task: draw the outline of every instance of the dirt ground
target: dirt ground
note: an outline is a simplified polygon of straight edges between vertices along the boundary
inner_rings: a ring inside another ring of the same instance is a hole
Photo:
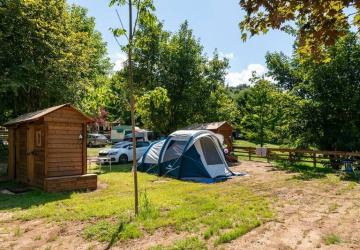
[[[276,214],[274,220],[262,225],[243,236],[220,247],[227,249],[351,249],[360,249],[360,185],[352,182],[340,181],[335,178],[321,178],[306,180],[296,180],[298,174],[277,170],[269,164],[263,163],[242,161],[238,166],[232,167],[233,172],[248,172],[248,176],[235,178],[230,181],[249,187],[258,194],[268,197]],[[84,225],[78,223],[68,222],[63,224],[47,223],[42,220],[34,220],[25,222],[17,221],[11,221],[11,213],[0,212],[0,249],[104,249],[108,246],[102,243],[88,242],[80,236]],[[187,235],[179,234],[164,230],[158,230],[155,234],[147,236],[141,239],[130,241],[125,244],[120,242],[115,244],[111,249],[146,249],[159,244],[167,245],[175,240],[183,238]],[[338,240],[337,244],[332,244],[326,241],[331,235],[335,235]]]
[[[340,181],[325,179],[302,180],[296,181],[297,174],[277,170],[268,164],[253,162],[244,162],[232,169],[246,172],[250,175],[242,180],[246,186],[249,186],[258,193],[268,196],[273,202],[273,207],[276,212],[276,219],[257,228],[227,245],[225,249],[313,249],[317,248],[322,249],[360,249],[360,193],[359,185],[352,182]],[[337,244],[325,244],[326,238],[330,235],[340,236],[341,242]]]

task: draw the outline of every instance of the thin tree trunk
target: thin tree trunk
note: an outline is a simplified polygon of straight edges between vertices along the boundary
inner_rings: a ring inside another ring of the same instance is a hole
[[[129,76],[130,98],[131,117],[132,135],[133,157],[133,162],[132,167],[134,182],[134,191],[135,215],[138,215],[138,189],[137,170],[136,149],[136,145],[135,122],[135,103],[134,92],[133,75],[132,52],[133,39],[132,26],[132,0],[129,0],[129,46],[128,50],[129,68]]]

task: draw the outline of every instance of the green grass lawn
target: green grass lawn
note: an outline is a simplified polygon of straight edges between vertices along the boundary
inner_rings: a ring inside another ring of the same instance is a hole
[[[83,192],[47,193],[37,190],[22,195],[14,196],[0,194],[0,212],[13,212],[13,219],[24,220],[31,220],[41,218],[60,223],[66,221],[81,221],[86,225],[83,231],[83,238],[90,240],[104,241],[112,244],[119,240],[125,241],[134,238],[140,238],[153,233],[159,229],[170,229],[176,232],[187,232],[190,238],[186,238],[182,241],[173,243],[176,249],[177,245],[191,247],[192,246],[219,245],[237,238],[266,221],[272,219],[273,214],[266,199],[252,192],[239,182],[230,181],[214,184],[204,184],[181,181],[147,174],[139,173],[140,199],[140,215],[134,219],[133,212],[133,179],[130,165],[114,165],[111,173],[107,168],[103,168],[103,173],[98,176],[102,188],[94,192]],[[155,249],[162,249],[164,246],[159,246]],[[8,182],[1,185],[9,185]]]

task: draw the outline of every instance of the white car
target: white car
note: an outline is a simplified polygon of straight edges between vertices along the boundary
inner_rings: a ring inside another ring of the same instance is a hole
[[[121,143],[118,143],[111,148],[102,149],[99,153],[99,156],[98,160],[102,163],[108,163],[111,159],[112,164],[113,162],[122,163],[126,163],[133,160],[132,142],[125,142]],[[143,155],[150,145],[150,142],[142,142],[138,141],[140,142],[136,142],[136,160],[140,159],[142,155]]]

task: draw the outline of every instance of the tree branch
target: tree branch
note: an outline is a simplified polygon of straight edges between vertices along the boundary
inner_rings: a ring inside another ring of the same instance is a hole
[[[138,0],[137,7],[137,13],[133,29],[133,35],[135,36],[137,24],[141,9],[140,11],[140,4],[141,0]]]
[[[121,26],[123,30],[126,30],[124,27],[122,20],[117,9],[115,9],[117,16],[120,22]],[[129,41],[129,38],[127,34],[125,32],[125,35],[128,41]]]
[[[116,36],[114,34],[114,38],[119,47],[122,48],[122,47]]]

